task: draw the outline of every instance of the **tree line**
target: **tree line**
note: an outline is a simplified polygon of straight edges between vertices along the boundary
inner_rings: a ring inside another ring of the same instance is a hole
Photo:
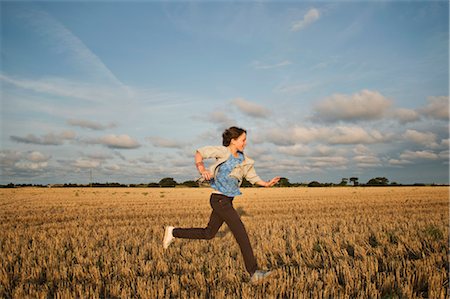
[[[0,185],[0,188],[31,187],[109,187],[107,188],[117,187],[162,188],[187,187],[194,188],[205,186],[200,184],[196,181],[190,180],[179,183],[172,177],[166,177],[157,182],[134,184],[123,184],[115,182],[98,183],[97,182],[86,184],[67,183],[63,184],[50,184],[46,185],[38,184],[16,184],[10,183],[6,185]],[[326,187],[349,186],[423,186],[427,185],[422,183],[417,183],[406,185],[395,182],[391,182],[385,177],[376,177],[371,179],[365,183],[360,183],[358,177],[342,178],[340,183],[323,183],[316,181],[312,181],[308,183],[291,183],[288,178],[282,177],[275,187]],[[255,187],[244,178],[241,187]],[[432,186],[436,184],[431,184]]]

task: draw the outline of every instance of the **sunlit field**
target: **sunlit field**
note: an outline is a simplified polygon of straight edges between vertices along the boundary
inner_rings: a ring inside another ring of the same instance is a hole
[[[257,285],[251,285],[237,244],[225,224],[213,240],[176,240],[165,252],[162,247],[164,225],[203,227],[207,224],[210,212],[208,188],[41,188],[0,189],[0,262],[0,298],[88,298],[109,297],[132,298],[331,298],[448,298],[449,187],[383,187],[377,188],[343,187],[339,188],[254,188],[242,189],[243,195],[234,199],[234,205],[240,214],[248,232],[260,268],[275,270],[270,279]]]

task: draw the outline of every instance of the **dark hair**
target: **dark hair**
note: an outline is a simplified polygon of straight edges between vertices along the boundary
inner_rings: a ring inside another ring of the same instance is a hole
[[[222,135],[223,139],[223,143],[222,141],[223,146],[229,146],[231,142],[232,139],[236,139],[244,133],[246,133],[246,130],[236,127],[233,126],[225,130]]]

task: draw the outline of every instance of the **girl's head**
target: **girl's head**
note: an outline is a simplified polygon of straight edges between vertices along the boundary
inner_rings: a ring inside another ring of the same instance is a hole
[[[224,131],[222,135],[223,139],[223,146],[229,146],[230,144],[236,146],[236,147],[239,151],[243,151],[246,144],[246,130],[236,127],[230,127]]]

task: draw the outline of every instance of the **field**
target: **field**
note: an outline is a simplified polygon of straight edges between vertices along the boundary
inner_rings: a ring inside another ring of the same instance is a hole
[[[249,234],[260,268],[274,270],[273,277],[257,286],[250,285],[237,244],[225,224],[214,240],[177,240],[165,252],[162,247],[164,225],[206,227],[210,212],[208,188],[193,189],[183,188],[24,188],[0,190],[0,298],[95,298],[99,297],[118,298],[371,298],[448,298],[449,200],[449,187],[383,187],[377,188],[344,187],[340,188],[254,188],[242,189],[243,195],[234,199],[234,205],[240,214]]]

